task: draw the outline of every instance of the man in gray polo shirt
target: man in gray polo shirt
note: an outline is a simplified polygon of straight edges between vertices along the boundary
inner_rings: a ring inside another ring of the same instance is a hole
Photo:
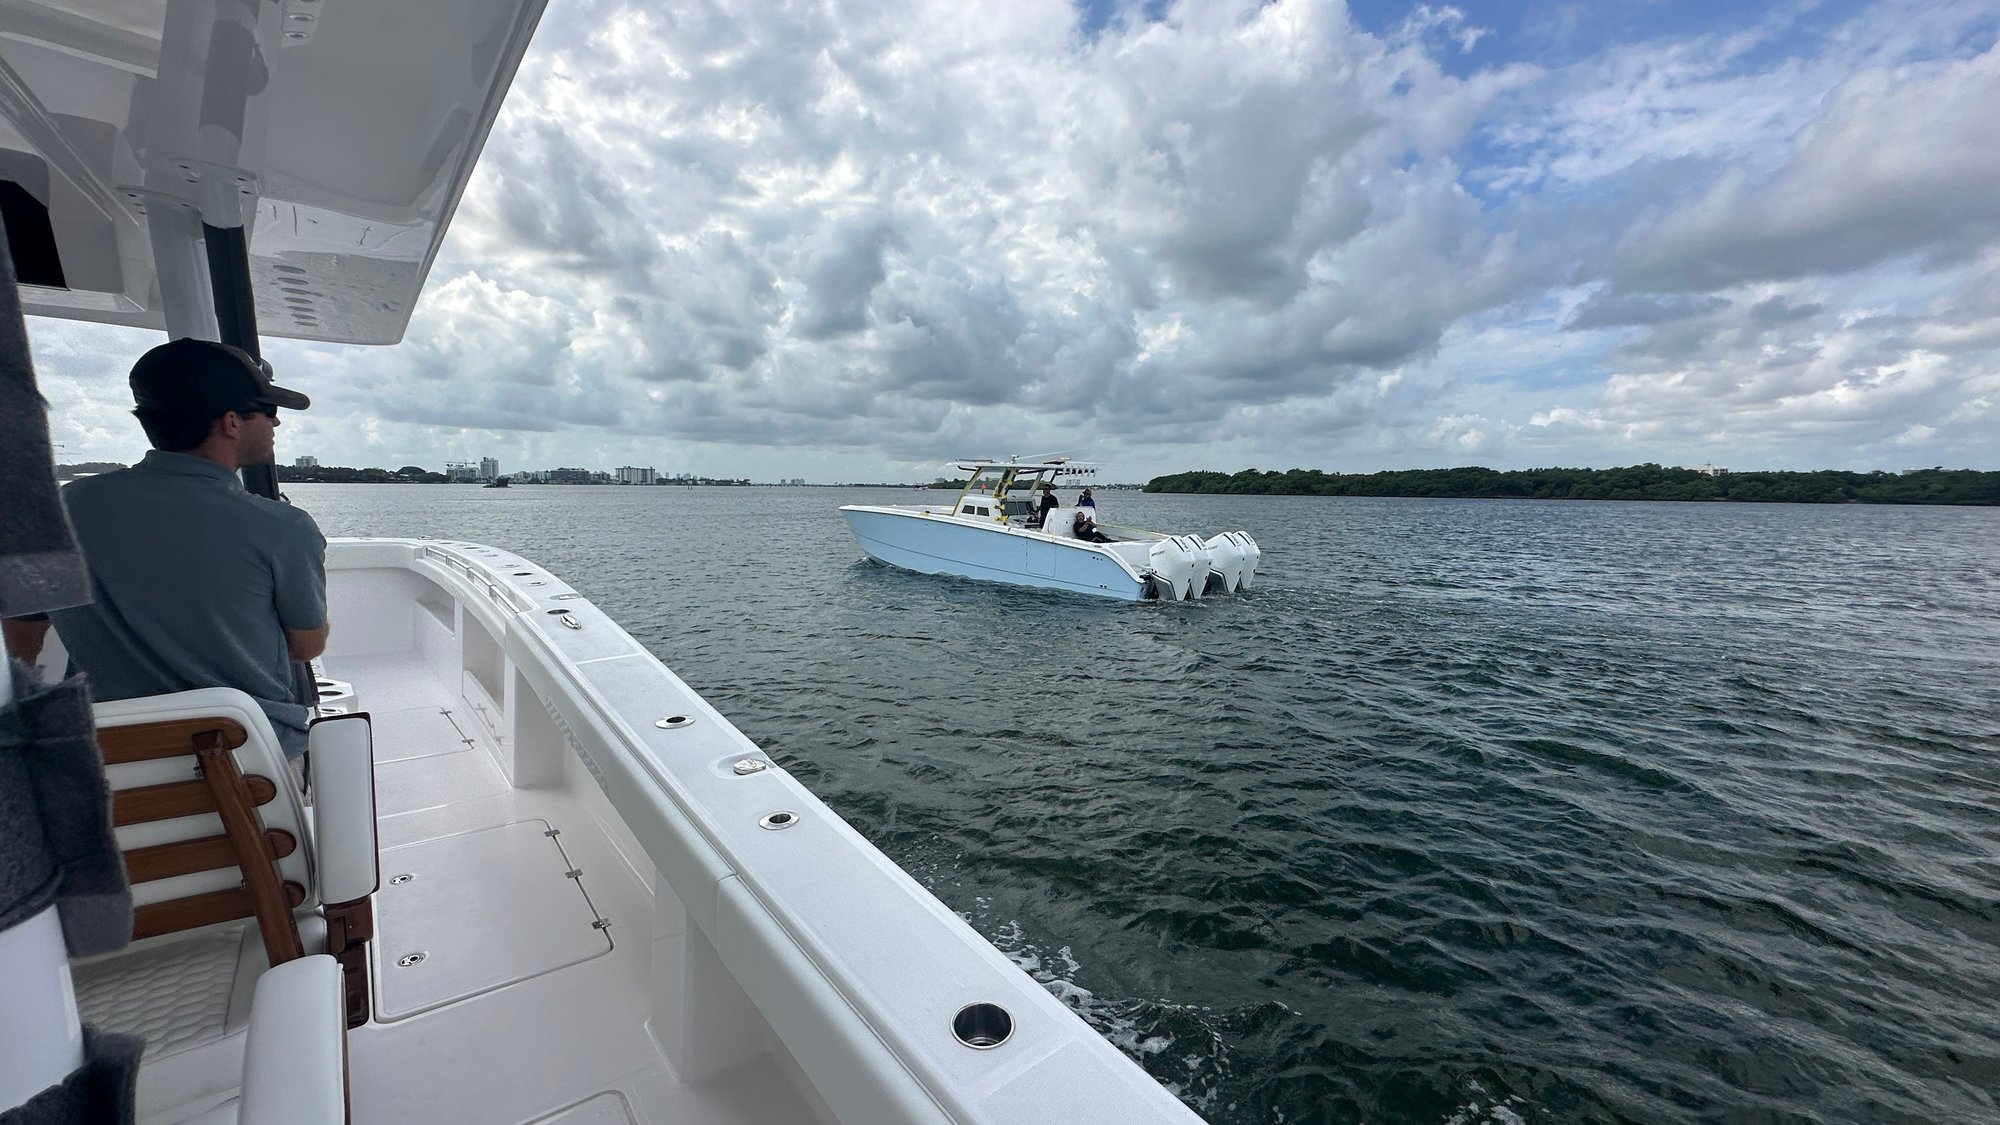
[[[306,511],[247,492],[238,476],[238,467],[273,463],[278,409],[305,409],[307,396],[273,385],[262,366],[239,348],[182,338],[154,348],[138,361],[130,376],[138,418],[154,448],[137,466],[75,481],[61,491],[90,575],[93,603],[52,612],[53,625],[99,701],[218,686],[239,688],[256,699],[270,717],[288,759],[303,754],[310,711],[294,696],[292,662],[314,659],[324,650],[328,633],[324,568],[325,539]]]

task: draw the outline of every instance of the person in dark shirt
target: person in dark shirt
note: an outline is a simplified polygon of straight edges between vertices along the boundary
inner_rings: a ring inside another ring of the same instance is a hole
[[[328,637],[323,535],[304,510],[247,492],[236,472],[241,465],[273,463],[278,410],[308,407],[307,396],[273,385],[261,363],[239,349],[208,341],[181,339],[152,349],[134,366],[130,380],[138,418],[153,448],[137,466],[76,481],[61,492],[90,576],[92,603],[52,612],[53,626],[100,702],[211,687],[235,687],[254,697],[268,716],[288,758],[304,753],[309,703],[296,697],[292,665],[321,655]]]
[[[1077,510],[1073,523],[1073,531],[1076,538],[1085,542],[1098,543],[1108,543],[1113,541],[1095,528],[1094,520],[1087,511]]]
[[[1085,486],[1082,490],[1078,500],[1078,507],[1085,507],[1094,509],[1096,505],[1091,488]]]
[[[1044,481],[1041,486],[1042,494],[1039,503],[1039,508],[1034,521],[1037,526],[1044,526],[1049,512],[1061,505],[1051,482]]]

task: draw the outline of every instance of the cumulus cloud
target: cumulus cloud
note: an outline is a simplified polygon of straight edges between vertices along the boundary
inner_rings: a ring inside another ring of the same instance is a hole
[[[914,475],[963,453],[1080,448],[1129,478],[1202,465],[1601,464],[1637,460],[1849,464],[1857,455],[1989,460],[2000,340],[2000,149],[1989,116],[2000,99],[2000,56],[1981,5],[1879,3],[1809,25],[1809,5],[1727,26],[1538,57],[1530,35],[1505,43],[1457,7],[1424,4],[1371,34],[1336,0],[1130,5],[1095,23],[1061,0],[967,10],[940,0],[770,5],[718,0],[661,10],[623,0],[578,0],[545,24],[510,95],[403,346],[383,351],[271,343],[322,404],[286,431],[291,447],[332,460],[392,462],[475,440],[548,464],[612,460],[789,477],[804,457],[874,476]],[[124,424],[79,389],[97,368],[122,368],[145,342],[83,326],[39,324],[34,337],[71,446],[112,455]]]
[[[1767,178],[1732,169],[1687,203],[1635,224],[1620,246],[1612,274],[1626,287],[1667,291],[1709,290],[1734,284],[1845,273],[1908,255],[1956,258],[2000,238],[2000,143],[1995,143],[1994,107],[2000,104],[2000,51],[1990,47],[1977,56],[1859,72],[1831,92],[1821,113],[1801,132],[1787,161]]]
[[[1596,293],[1576,309],[1565,325],[1566,329],[1573,331],[1612,327],[1660,324],[1685,320],[1728,307],[1730,302],[1719,297],[1657,296],[1645,294],[1626,294],[1607,289]]]

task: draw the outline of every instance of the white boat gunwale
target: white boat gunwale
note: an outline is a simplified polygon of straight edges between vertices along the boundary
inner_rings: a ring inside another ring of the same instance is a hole
[[[1049,1089],[1117,1091],[1109,1121],[1195,1120],[1190,1111],[776,764],[746,776],[734,773],[734,762],[769,757],[601,610],[560,581],[532,588],[552,576],[514,553],[459,542],[339,538],[329,542],[329,581],[345,583],[371,570],[404,569],[438,586],[499,642],[510,673],[518,673],[644,852],[662,887],[678,900],[840,1121],[1026,1122]],[[952,1018],[968,1004],[997,1003],[1012,1018],[1013,1034],[996,1050],[971,1050],[952,1035]],[[522,759],[501,764],[517,785],[534,785],[548,764]],[[1041,1071],[1043,1087],[998,1080],[1025,1067]],[[759,822],[778,810],[795,814],[791,828],[773,833]],[[696,722],[674,729],[657,727],[662,712],[692,716]],[[509,691],[505,706],[517,717],[523,701]]]

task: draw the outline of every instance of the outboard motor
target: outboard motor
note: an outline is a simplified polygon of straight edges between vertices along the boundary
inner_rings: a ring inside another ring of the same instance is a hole
[[[1211,556],[1205,543],[1196,535],[1176,536],[1184,543],[1193,560],[1193,567],[1191,575],[1190,593],[1191,597],[1200,598],[1206,593],[1211,569]]]
[[[1242,531],[1228,531],[1209,538],[1207,545],[1215,573],[1220,577],[1223,588],[1231,592],[1236,592],[1250,587],[1262,551],[1249,534]]]
[[[1234,593],[1241,587],[1243,574],[1244,554],[1242,547],[1233,537],[1233,533],[1222,533],[1209,538],[1205,544],[1209,552],[1211,568],[1209,579],[1211,585],[1219,586],[1224,593]]]
[[[1190,537],[1173,536],[1154,542],[1149,551],[1151,580],[1158,594],[1170,601],[1180,601],[1194,596],[1196,559],[1188,544]],[[1204,582],[1206,573],[1205,555],[1201,567]]]
[[[1261,550],[1250,535],[1246,531],[1226,532],[1239,546],[1243,553],[1242,575],[1239,589],[1248,589],[1252,584],[1257,567],[1261,557]]]

